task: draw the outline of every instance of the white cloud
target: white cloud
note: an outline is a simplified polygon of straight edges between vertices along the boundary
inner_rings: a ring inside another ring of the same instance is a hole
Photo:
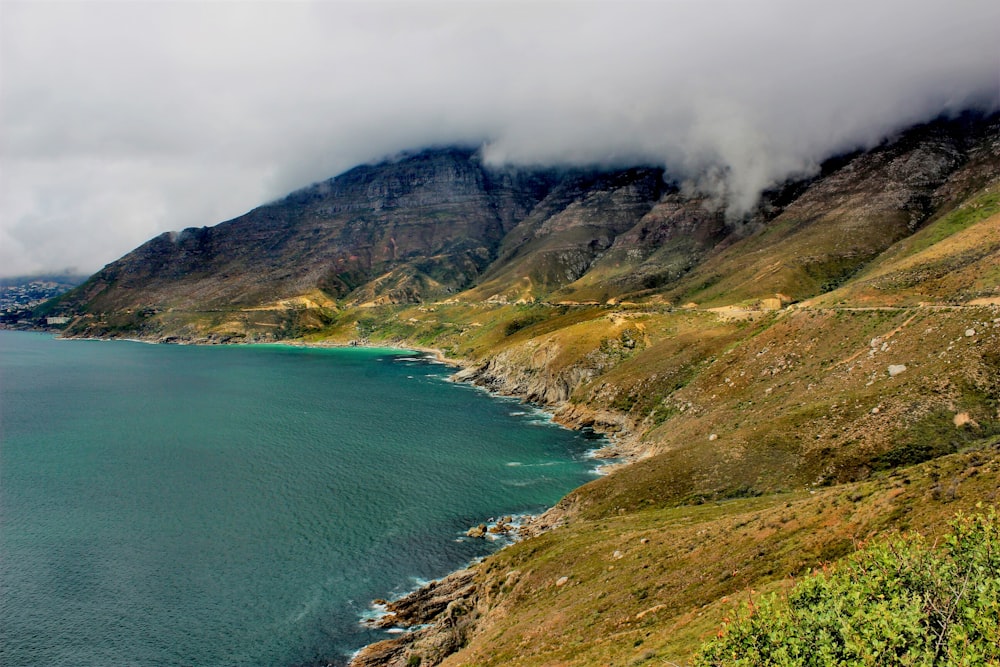
[[[72,266],[91,271],[164,230],[213,224],[282,194],[381,155],[431,144],[486,141],[492,159],[529,163],[646,161],[665,165],[675,174],[726,192],[734,208],[746,207],[768,183],[808,171],[831,153],[871,143],[908,124],[976,103],[996,104],[1000,93],[999,5],[994,0],[793,2],[782,0],[681,0],[631,3],[509,2],[252,2],[1,2],[0,14],[0,274]]]

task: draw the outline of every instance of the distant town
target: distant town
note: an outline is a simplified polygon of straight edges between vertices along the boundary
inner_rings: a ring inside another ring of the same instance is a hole
[[[47,321],[50,320],[69,320],[65,318],[43,318],[39,321],[33,314],[33,309],[48,300],[64,293],[83,282],[87,276],[60,275],[58,276],[32,276],[0,279],[0,325],[6,328],[21,327],[56,326],[67,323],[63,321]]]

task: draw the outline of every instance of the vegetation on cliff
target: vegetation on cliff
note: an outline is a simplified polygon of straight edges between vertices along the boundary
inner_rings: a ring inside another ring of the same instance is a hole
[[[1000,524],[994,507],[987,514],[959,515],[939,548],[914,534],[872,544],[842,561],[840,565],[805,577],[784,598],[773,594],[760,599],[751,599],[735,620],[700,652],[695,664],[703,667],[860,664],[873,665],[977,665],[1000,664]]]
[[[459,378],[548,407],[564,425],[595,428],[612,436],[606,454],[630,462],[571,494],[536,522],[536,535],[489,558],[433,593],[435,613],[407,608],[420,629],[358,655],[358,665],[688,664],[733,612],[733,602],[757,591],[787,596],[792,606],[848,579],[814,579],[797,593],[786,594],[790,579],[830,565],[847,574],[896,552],[900,563],[956,563],[955,556],[895,543],[855,557],[856,545],[898,531],[917,531],[930,543],[943,536],[954,513],[997,504],[1000,475],[1000,115],[935,121],[870,151],[833,159],[815,178],[774,189],[744,220],[734,221],[650,169],[584,172],[515,170],[490,174],[470,151],[424,152],[387,165],[360,168],[218,227],[156,238],[45,309],[75,317],[66,335],[131,336],[182,342],[229,342],[293,339],[320,344],[372,343],[435,348],[464,366]],[[723,636],[750,643],[764,619],[758,615]],[[722,641],[702,659],[726,662],[739,647]],[[902,613],[898,622],[924,623]]]

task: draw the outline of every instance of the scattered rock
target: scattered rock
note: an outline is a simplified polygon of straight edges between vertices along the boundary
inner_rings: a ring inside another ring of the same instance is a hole
[[[660,604],[640,612],[635,616],[636,620],[640,620],[646,616],[657,612],[666,608],[666,604]]]
[[[880,413],[880,408],[878,407],[873,407],[871,410],[871,414],[875,415]]]
[[[713,441],[717,440],[718,436],[717,434],[713,433],[709,435],[708,438],[709,441]]]
[[[373,621],[370,625],[378,628],[401,627],[410,627],[431,622],[436,616],[446,610],[450,603],[470,597],[475,591],[474,579],[475,571],[470,568],[453,573],[438,581],[434,581],[400,599],[387,603],[387,616]]]
[[[561,587],[567,584],[569,580],[567,576],[563,576],[558,579],[555,583],[556,587]]]
[[[965,330],[965,336],[968,337],[972,337],[976,335],[976,333],[974,329],[970,328]]]
[[[614,560],[618,560],[622,559],[625,555],[619,550],[615,550],[612,556]]]
[[[642,538],[640,541],[641,544],[647,544],[650,542],[649,538]]]
[[[974,428],[978,428],[978,423],[973,419],[971,417],[968,412],[962,412],[956,414],[953,419],[953,422],[956,428],[961,428],[967,426]]]
[[[902,364],[896,364],[892,365],[889,365],[887,370],[890,377],[894,377],[906,371],[907,367]]]

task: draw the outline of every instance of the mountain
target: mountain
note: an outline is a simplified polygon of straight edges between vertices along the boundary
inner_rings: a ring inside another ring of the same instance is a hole
[[[363,287],[389,299],[411,301],[425,294],[439,294],[465,287],[489,265],[504,234],[539,201],[550,186],[547,174],[486,170],[471,151],[456,148],[422,152],[375,166],[360,166],[332,180],[319,183],[217,226],[162,234],[98,273],[77,296],[78,302],[106,313],[114,309],[142,307],[220,308],[261,305],[320,291],[330,299],[361,296]]]
[[[525,665],[690,664],[696,649],[734,614],[732,599],[786,590],[790,578],[836,563],[863,541],[897,530],[917,530],[933,541],[946,533],[950,518],[1000,503],[1000,115],[968,114],[915,126],[874,148],[830,158],[816,175],[766,191],[754,211],[735,221],[716,202],[672,181],[669,173],[643,165],[618,170],[491,168],[471,149],[425,150],[350,171],[220,225],[157,237],[35,312],[73,317],[64,336],[125,336],[180,343],[292,339],[321,344],[371,343],[434,348],[463,366],[457,378],[546,406],[563,425],[605,432],[611,439],[600,455],[619,461],[612,472],[576,490],[529,526],[533,536],[392,606],[394,622],[414,630],[361,652],[355,665]]]
[[[837,287],[893,245],[961,202],[995,176],[997,117],[965,116],[917,127],[873,150],[828,160],[819,176],[765,192],[757,209],[740,221],[727,220],[719,204],[679,189],[660,169],[639,167],[614,171],[489,168],[472,149],[448,148],[406,154],[381,164],[361,166],[224,223],[160,235],[105,268],[48,310],[83,317],[70,326],[70,334],[103,335],[121,331],[153,337],[175,335],[187,338],[273,334],[274,325],[295,321],[294,331],[324,326],[324,309],[456,299],[463,302],[500,301],[590,302],[633,301],[722,305],[768,299],[797,302]]]

